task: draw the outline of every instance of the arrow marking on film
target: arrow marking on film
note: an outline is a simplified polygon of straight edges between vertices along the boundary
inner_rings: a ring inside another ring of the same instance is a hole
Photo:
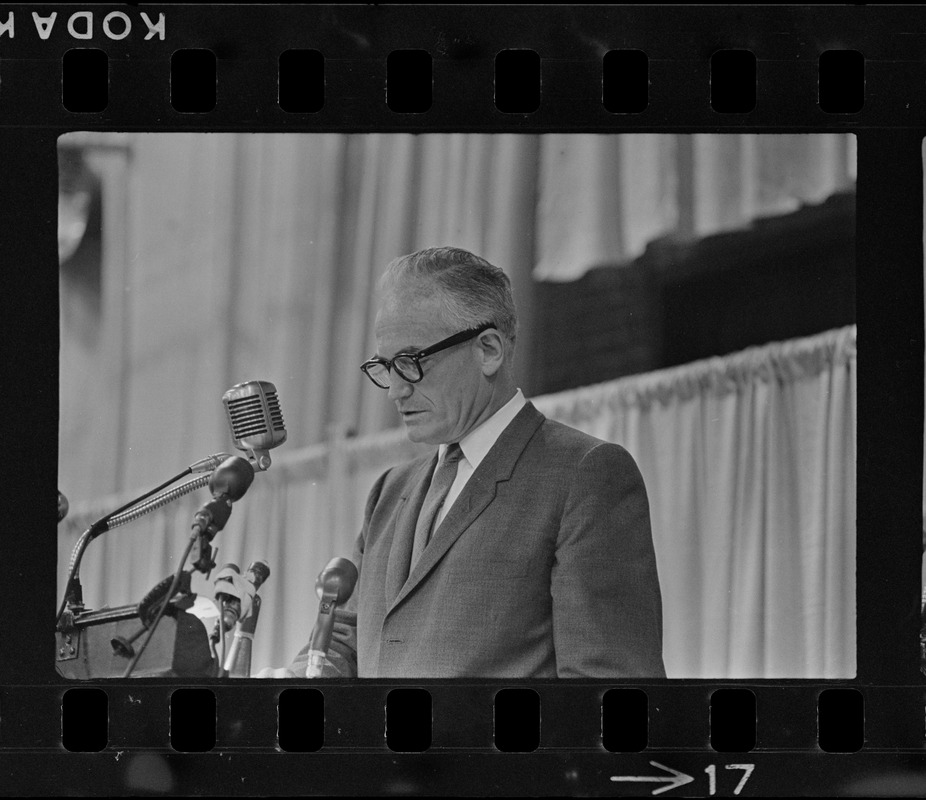
[[[649,761],[651,765],[671,774],[668,776],[611,776],[610,780],[616,782],[652,782],[667,783],[667,785],[653,790],[651,795],[656,795],[687,784],[694,781],[693,777],[666,766],[654,761]]]

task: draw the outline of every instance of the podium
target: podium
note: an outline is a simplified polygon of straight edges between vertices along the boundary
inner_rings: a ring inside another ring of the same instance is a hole
[[[121,678],[132,659],[132,653],[121,653],[112,645],[117,636],[137,651],[149,634],[138,615],[138,605],[108,609],[83,612],[75,617],[73,626],[67,632],[56,632],[56,669],[64,678],[75,679]],[[170,607],[155,629],[154,635],[132,672],[132,678],[177,677],[214,677],[216,673],[207,631],[200,619],[176,607]]]

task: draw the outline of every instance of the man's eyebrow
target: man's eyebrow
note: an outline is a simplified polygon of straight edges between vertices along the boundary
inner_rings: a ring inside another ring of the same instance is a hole
[[[408,345],[400,348],[395,351],[392,357],[393,359],[396,355],[403,354],[407,354],[416,353],[423,349],[422,347],[415,345]],[[385,356],[380,355],[378,351],[377,351],[374,356],[388,360]]]

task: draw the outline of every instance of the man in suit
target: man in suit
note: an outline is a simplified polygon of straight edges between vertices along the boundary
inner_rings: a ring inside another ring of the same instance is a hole
[[[628,451],[543,417],[515,386],[512,369],[518,325],[509,281],[503,271],[467,251],[438,247],[398,258],[389,265],[383,279],[375,328],[377,352],[361,369],[395,404],[411,441],[435,445],[438,452],[386,471],[371,489],[354,555],[360,578],[351,599],[338,614],[324,675],[399,678],[580,678],[663,677],[661,602],[646,493],[641,474]],[[289,668],[274,673],[305,675],[305,648]]]

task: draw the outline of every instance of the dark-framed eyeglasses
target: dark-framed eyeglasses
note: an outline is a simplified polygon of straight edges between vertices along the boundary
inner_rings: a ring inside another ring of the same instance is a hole
[[[415,352],[399,352],[390,360],[375,356],[363,363],[360,368],[378,388],[388,389],[391,385],[391,369],[395,371],[407,383],[416,383],[422,380],[423,372],[420,364],[421,360],[453,346],[471,340],[486,330],[497,326],[493,323],[486,323],[453,335],[435,344]]]

